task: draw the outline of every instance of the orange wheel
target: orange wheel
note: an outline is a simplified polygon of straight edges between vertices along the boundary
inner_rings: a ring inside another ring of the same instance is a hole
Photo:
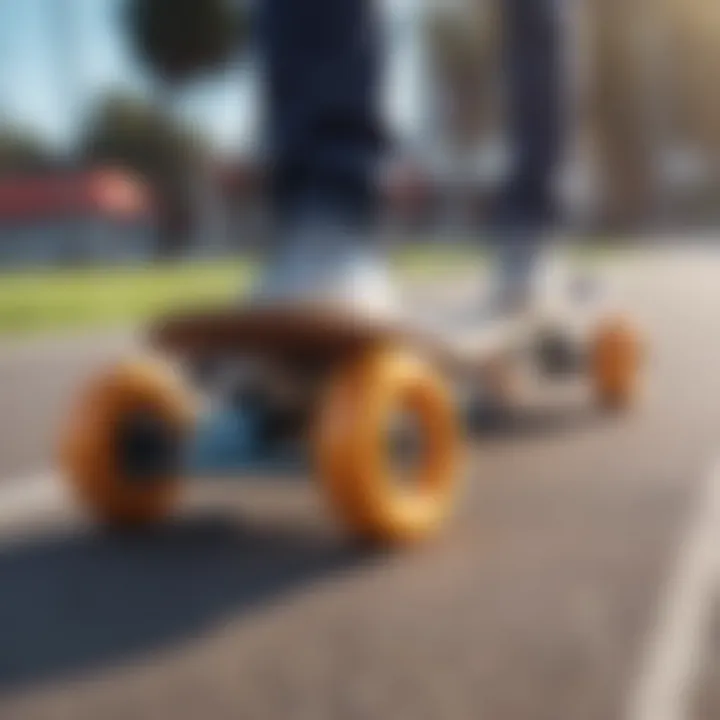
[[[623,409],[629,406],[636,396],[640,380],[642,353],[641,341],[637,329],[626,319],[619,317],[605,319],[597,329],[592,348],[590,371],[597,398],[602,405],[611,409]]]
[[[376,348],[343,368],[332,379],[320,407],[315,440],[315,450],[321,481],[332,504],[346,525],[355,533],[367,539],[388,543],[397,543],[421,540],[437,532],[451,511],[457,483],[459,432],[452,406],[442,382],[426,365],[411,355],[397,351]],[[400,416],[414,425],[420,450],[419,457],[410,469],[401,469],[394,464],[390,444],[393,421]]]
[[[117,365],[96,378],[84,392],[64,430],[61,448],[61,461],[67,480],[80,501],[98,521],[116,525],[142,525],[158,522],[170,513],[176,501],[180,484],[180,464],[187,432],[192,424],[193,406],[178,377],[165,365],[154,361],[140,360]]]

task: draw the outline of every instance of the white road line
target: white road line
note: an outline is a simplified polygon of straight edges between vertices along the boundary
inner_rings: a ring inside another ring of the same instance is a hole
[[[626,720],[688,720],[693,682],[697,680],[706,636],[711,617],[720,568],[720,462],[712,468],[699,499],[700,504],[688,533],[681,546],[677,565],[661,600],[655,632],[651,637],[634,695],[630,699]]]
[[[24,513],[40,510],[45,510],[62,502],[64,496],[63,489],[57,477],[49,473],[22,478],[4,481],[0,485],[0,522],[10,519],[11,520]]]

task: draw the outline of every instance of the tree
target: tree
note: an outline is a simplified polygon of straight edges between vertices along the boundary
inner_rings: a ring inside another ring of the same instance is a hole
[[[720,64],[720,6],[715,0],[675,0],[666,4],[668,16],[669,64],[673,75],[668,81],[672,103],[674,128],[684,141],[700,146],[717,171],[720,167],[720,95],[717,91],[717,74],[715,70]]]
[[[496,4],[487,0],[476,0],[449,7],[438,6],[430,16],[427,26],[428,42],[432,59],[438,78],[438,89],[442,92],[441,103],[443,129],[453,149],[462,153],[475,148],[497,119],[499,106],[497,93],[498,49],[498,21]]]
[[[228,61],[233,52],[243,44],[249,32],[251,14],[247,2],[243,0],[128,0],[126,11],[126,27],[137,57],[142,61],[155,77],[164,81],[179,82],[201,74],[219,69]]]
[[[246,43],[252,24],[251,0],[125,0],[125,28],[136,56],[158,84],[159,95],[164,96],[172,86],[221,69]],[[204,161],[194,142],[187,143],[187,134],[174,132],[163,136],[162,127],[158,127],[159,116],[157,109],[153,114],[129,120],[131,125],[139,120],[145,122],[150,135],[158,138],[153,150],[156,184],[164,189],[165,200],[182,198],[183,202],[167,203],[165,219],[169,221],[163,247],[172,252],[178,251],[177,243],[185,233],[178,233],[178,224],[188,228],[192,224],[191,209],[198,209],[199,205],[219,207],[217,189],[214,185],[210,162]],[[191,172],[173,172],[172,167],[178,162]],[[166,127],[172,125],[168,116],[163,114],[160,125]]]
[[[0,126],[0,174],[13,174],[38,170],[52,165],[54,160],[52,154],[42,140],[29,131],[10,126]]]
[[[648,5],[641,0],[594,0],[586,6],[589,13],[588,26],[591,30],[590,44],[593,50],[593,71],[591,80],[589,115],[604,206],[604,219],[612,227],[624,228],[636,226],[646,220],[657,202],[656,161],[662,138],[664,117],[659,111],[659,85],[657,81],[658,47],[655,36],[660,15],[648,12]]]
[[[159,225],[159,253],[165,258],[178,256],[185,250],[191,237],[192,223],[191,181],[196,170],[202,162],[207,150],[201,137],[184,127],[161,109],[138,98],[119,94],[111,94],[100,103],[85,132],[80,154],[87,163],[113,164],[128,167],[141,174],[148,180],[154,191]]]
[[[477,152],[483,143],[494,136],[499,124],[501,108],[497,77],[499,73],[498,10],[496,3],[489,0],[468,0],[460,3],[437,4],[432,9],[426,24],[427,42],[434,73],[435,110],[443,156],[441,160],[450,176],[444,181],[447,205],[456,222],[462,224],[477,211],[477,187],[475,180]]]

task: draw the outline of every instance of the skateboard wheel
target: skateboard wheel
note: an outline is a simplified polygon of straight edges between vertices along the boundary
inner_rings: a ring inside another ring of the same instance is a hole
[[[590,369],[597,398],[602,405],[610,409],[618,410],[627,407],[634,399],[637,394],[642,356],[641,342],[638,331],[627,319],[621,317],[607,318],[600,324],[596,331],[590,354]]]
[[[165,365],[154,361],[140,360],[120,364],[101,374],[88,386],[74,409],[64,431],[61,446],[61,462],[67,480],[81,504],[99,521],[113,525],[147,525],[161,520],[170,513],[176,502],[180,485],[180,469],[186,436],[193,419],[193,404],[177,376]]]
[[[355,534],[372,541],[394,544],[423,540],[437,532],[451,511],[457,483],[459,432],[453,408],[443,383],[432,370],[417,358],[403,352],[377,348],[343,367],[332,377],[320,406],[315,439],[315,450],[321,481],[332,504],[344,522]],[[391,424],[399,412],[416,427],[420,446],[419,459],[408,472],[400,472],[394,465],[390,444]]]

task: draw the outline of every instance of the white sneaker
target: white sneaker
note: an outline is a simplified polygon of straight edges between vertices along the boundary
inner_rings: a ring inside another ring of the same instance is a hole
[[[305,228],[294,237],[286,239],[284,247],[270,263],[250,298],[251,304],[266,306],[329,306],[361,315],[384,318],[397,316],[399,306],[386,257],[368,242],[336,227],[319,226],[312,228]]]
[[[564,250],[555,243],[542,242],[538,243],[518,244],[508,249],[500,249],[497,256],[494,279],[487,304],[492,314],[504,314],[525,313],[540,318],[562,317],[569,313],[573,314],[587,305],[595,301],[600,292],[599,283],[587,273],[583,273],[572,267]]]

